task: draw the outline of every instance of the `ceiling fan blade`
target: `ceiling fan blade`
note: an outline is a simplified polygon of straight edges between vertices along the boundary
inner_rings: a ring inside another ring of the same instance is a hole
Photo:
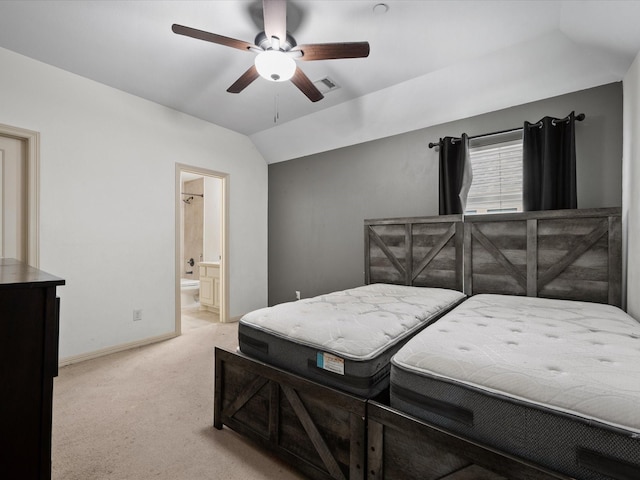
[[[270,39],[275,36],[279,39],[281,45],[286,41],[286,17],[287,5],[286,0],[263,0],[264,26],[266,36]]]
[[[308,61],[332,59],[357,58],[368,57],[370,50],[369,42],[351,42],[349,43],[336,43],[316,44],[300,45],[293,48],[292,51],[302,51],[302,56],[298,60]]]
[[[239,93],[243,90],[250,84],[260,76],[256,68],[253,64],[238,80],[227,89],[227,92],[232,93]]]
[[[301,69],[298,66],[294,75],[291,80],[292,83],[309,98],[312,102],[316,102],[324,98],[323,94],[321,93]]]
[[[252,44],[244,41],[243,41],[192,28],[173,23],[172,30],[174,33],[226,46],[242,50],[249,50],[253,48],[259,48]]]

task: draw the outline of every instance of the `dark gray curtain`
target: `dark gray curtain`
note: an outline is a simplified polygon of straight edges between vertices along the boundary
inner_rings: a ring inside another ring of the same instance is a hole
[[[575,132],[575,115],[572,111],[566,119],[560,119],[545,117],[534,124],[525,121],[523,135],[523,210],[528,211],[564,209],[573,209],[577,207]]]
[[[467,195],[472,176],[468,150],[468,136],[464,133],[461,138],[449,137],[441,138],[439,144],[439,214],[443,215],[464,213]]]

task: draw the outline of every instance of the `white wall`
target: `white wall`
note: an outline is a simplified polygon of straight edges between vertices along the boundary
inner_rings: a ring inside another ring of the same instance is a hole
[[[636,318],[640,319],[640,259],[640,108],[640,52],[623,79],[624,93],[623,164],[623,222],[626,232],[626,248],[627,312]]]
[[[247,137],[0,48],[0,123],[41,132],[40,268],[67,280],[67,284],[59,289],[62,298],[60,358],[74,356],[165,334],[174,331],[175,239],[175,163],[184,163],[229,174],[230,207],[229,220],[230,316],[234,317],[267,304],[267,165]],[[133,323],[133,309],[143,309],[143,320]]]

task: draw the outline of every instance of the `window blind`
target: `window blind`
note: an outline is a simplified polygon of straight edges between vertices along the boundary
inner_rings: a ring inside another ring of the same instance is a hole
[[[470,146],[470,157],[473,173],[472,184],[468,194],[466,209],[465,213],[470,214],[522,211],[522,139],[517,139],[490,145]]]

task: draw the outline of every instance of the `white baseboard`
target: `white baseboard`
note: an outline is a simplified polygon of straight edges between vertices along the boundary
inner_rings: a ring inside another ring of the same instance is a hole
[[[179,335],[175,332],[170,333],[135,341],[117,345],[86,353],[67,357],[59,359],[59,367],[61,367],[84,361],[101,357],[107,355],[139,347],[144,346],[174,338]]]

